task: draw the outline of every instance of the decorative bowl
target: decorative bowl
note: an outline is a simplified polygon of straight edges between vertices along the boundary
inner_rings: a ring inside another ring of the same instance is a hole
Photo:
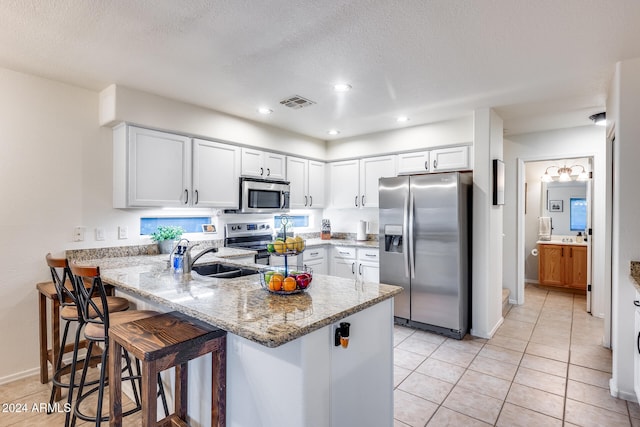
[[[282,267],[267,268],[260,272],[261,286],[269,292],[280,295],[289,295],[304,292],[309,289],[312,281],[312,269],[308,267],[300,268],[291,268],[287,269]]]

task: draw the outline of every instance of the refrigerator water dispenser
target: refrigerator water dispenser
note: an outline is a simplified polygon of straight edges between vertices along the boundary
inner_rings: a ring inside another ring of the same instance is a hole
[[[393,225],[387,224],[384,226],[385,248],[385,252],[403,253],[403,238],[402,234],[403,229],[402,225]]]

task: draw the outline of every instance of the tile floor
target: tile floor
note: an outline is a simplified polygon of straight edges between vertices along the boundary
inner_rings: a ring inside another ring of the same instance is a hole
[[[420,426],[640,426],[640,408],[638,404],[613,398],[609,394],[608,385],[611,369],[611,352],[600,345],[604,322],[585,313],[585,297],[545,290],[527,285],[525,305],[511,308],[498,332],[491,340],[475,339],[468,336],[462,341],[447,339],[438,335],[397,326],[395,330],[395,427]],[[32,411],[32,403],[48,402],[50,385],[39,383],[36,375],[0,387],[0,403],[28,403],[29,411],[25,413],[0,413],[0,426],[63,426],[64,413],[48,415]],[[139,425],[140,417],[126,418],[127,425]],[[89,423],[77,423],[83,427]]]
[[[610,397],[608,386],[611,369],[611,352],[601,346],[603,320],[591,316],[585,311],[586,301],[584,296],[541,289],[533,285],[526,285],[525,305],[512,307],[494,337],[490,340],[478,339],[468,336],[462,341],[395,325],[394,394],[395,402],[394,427],[423,426],[640,426],[640,408],[639,404]]]

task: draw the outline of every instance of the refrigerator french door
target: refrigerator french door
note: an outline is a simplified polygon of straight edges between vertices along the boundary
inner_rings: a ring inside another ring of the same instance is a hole
[[[395,321],[461,339],[468,330],[470,281],[469,268],[469,217],[471,182],[471,173],[452,172],[448,173],[405,176],[393,178],[381,178],[379,182],[379,232],[381,237],[380,248],[380,282],[404,287],[404,291],[395,297]]]

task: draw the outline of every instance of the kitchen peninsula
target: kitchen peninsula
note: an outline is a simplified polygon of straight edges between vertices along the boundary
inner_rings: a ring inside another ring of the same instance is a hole
[[[285,296],[271,294],[261,287],[259,274],[230,279],[209,278],[198,274],[176,275],[167,267],[167,255],[92,259],[81,262],[100,266],[103,280],[137,303],[138,308],[151,308],[161,311],[176,310],[204,321],[227,331],[227,426],[320,426],[393,425],[393,296],[400,292],[400,287],[374,283],[358,283],[354,280],[314,274],[312,285],[307,292]],[[192,426],[208,426],[209,408],[204,406],[210,400],[210,355],[190,362],[189,415]],[[351,326],[349,347],[334,346],[334,331],[339,322],[349,322]],[[241,252],[223,248],[218,255],[224,259],[207,255],[198,262],[207,263],[217,262],[234,263],[233,255],[242,256]],[[254,264],[235,262],[239,265],[258,267]]]

